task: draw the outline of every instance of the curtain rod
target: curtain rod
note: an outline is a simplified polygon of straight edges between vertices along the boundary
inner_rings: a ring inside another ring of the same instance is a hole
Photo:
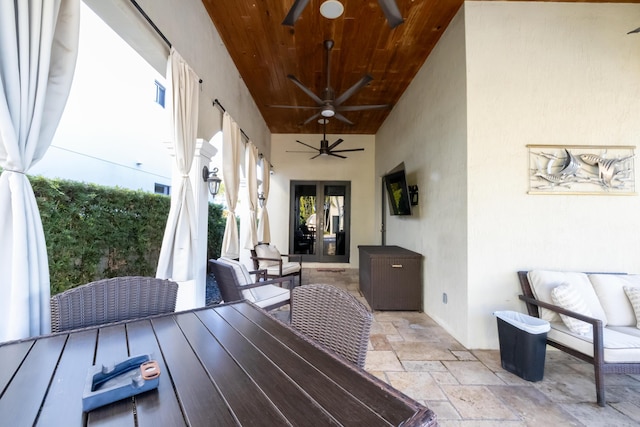
[[[171,43],[160,30],[151,19],[144,11],[136,1],[137,0],[130,0],[131,3],[138,11],[151,26],[156,32],[163,40],[168,46],[169,48],[173,47]]]
[[[129,0],[131,4],[135,7],[142,16],[149,24],[162,39],[169,48],[170,49],[172,48],[172,44],[144,11],[141,7],[136,0]],[[199,83],[202,84],[203,80],[199,78]]]
[[[226,110],[219,101],[218,99],[214,99],[213,104],[215,106],[221,109],[223,113],[227,111]],[[250,139],[246,133],[240,128],[241,134],[243,135],[247,142],[251,140]]]
[[[227,111],[226,110],[219,101],[218,99],[214,99],[213,104],[215,106],[219,108],[223,113]],[[247,143],[251,140],[250,139],[246,133],[240,128],[241,133],[244,138],[245,138]],[[264,158],[264,154],[260,153],[258,155],[259,158]],[[269,163],[270,169],[273,170],[274,166]]]

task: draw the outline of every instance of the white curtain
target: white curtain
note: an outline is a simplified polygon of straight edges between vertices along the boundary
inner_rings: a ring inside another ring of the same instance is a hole
[[[269,194],[270,176],[270,164],[263,156],[261,159],[261,191],[264,195],[264,206],[259,210],[257,236],[259,242],[270,243],[270,231],[269,218],[267,208],[267,203]]]
[[[240,128],[226,111],[223,116],[223,180],[225,187],[225,193],[228,211],[221,251],[221,255],[227,257],[236,259],[240,256],[238,231],[235,212],[238,198],[240,179],[239,173],[241,160],[242,145]]]
[[[257,227],[257,210],[258,200],[257,195],[258,191],[257,172],[258,148],[249,140],[246,149],[246,172],[248,195],[247,200],[248,204],[247,215],[245,219],[241,225],[241,229],[244,230],[244,249],[252,249],[258,244]]]
[[[0,4],[0,165],[3,171],[0,177],[0,296],[0,342],[33,336],[50,332],[50,285],[47,252],[41,220],[33,190],[25,173],[42,158],[49,147],[65,106],[71,86],[77,57],[80,13],[80,0],[32,0],[16,1],[2,0]]]
[[[177,169],[180,175],[179,183],[172,193],[170,210],[164,235],[156,274],[158,278],[171,279],[175,281],[185,281],[194,279],[196,268],[195,264],[196,256],[195,234],[197,229],[196,224],[196,209],[194,196],[189,178],[189,174],[194,158],[197,131],[198,111],[199,78],[178,53],[172,47],[168,64],[168,79],[171,83],[171,93],[173,120],[173,144]]]

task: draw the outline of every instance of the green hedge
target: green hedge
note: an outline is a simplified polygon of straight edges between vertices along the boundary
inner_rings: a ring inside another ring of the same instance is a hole
[[[154,276],[170,205],[170,197],[143,192],[61,180],[54,180],[30,176],[30,181],[34,190],[43,224],[49,261],[51,288],[51,293],[55,294],[72,287],[102,278],[131,275]],[[208,256],[213,258],[219,255],[225,224],[220,205],[209,204]]]

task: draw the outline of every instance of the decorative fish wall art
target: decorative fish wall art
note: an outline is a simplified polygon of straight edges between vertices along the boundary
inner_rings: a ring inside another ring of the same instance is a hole
[[[562,194],[570,193],[603,194],[635,194],[634,152],[635,146],[562,146],[540,145],[528,145],[529,151],[530,173],[530,184],[529,193]]]

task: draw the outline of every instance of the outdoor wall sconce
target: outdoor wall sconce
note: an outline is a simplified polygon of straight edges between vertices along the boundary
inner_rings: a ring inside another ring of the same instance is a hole
[[[217,176],[218,168],[213,168],[213,170],[209,171],[208,167],[204,166],[202,173],[203,179],[208,185],[209,191],[214,198],[217,194],[219,190],[220,186],[222,180]]]
[[[408,186],[408,187],[410,199],[410,203],[413,207],[414,206],[418,205],[419,196],[418,193],[418,187],[417,185]]]
[[[263,192],[259,192],[258,195],[258,200],[260,208],[264,208],[264,204],[266,200],[265,196]]]

